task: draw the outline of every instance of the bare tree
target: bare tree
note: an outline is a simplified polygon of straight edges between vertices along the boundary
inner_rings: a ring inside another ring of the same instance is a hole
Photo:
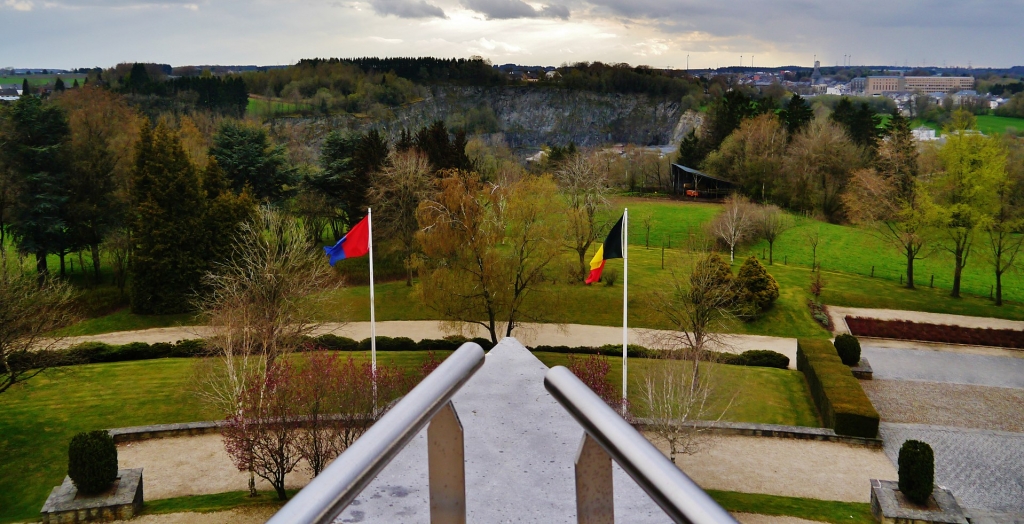
[[[128,275],[128,263],[130,259],[132,243],[130,239],[129,232],[123,228],[117,228],[110,231],[101,246],[101,251],[108,253],[109,259],[113,272],[114,282],[118,289],[119,295],[123,297]]]
[[[30,278],[23,275],[9,275],[5,272],[0,272],[0,394],[13,386],[31,379],[50,368],[61,363],[59,354],[51,350],[59,347],[62,339],[52,335],[52,331],[70,324],[74,319],[72,308],[75,295],[70,285],[60,280],[48,279],[40,286],[36,278]]]
[[[641,225],[644,230],[645,234],[645,248],[649,250],[650,238],[650,233],[652,228],[656,223],[654,216],[652,211],[649,210],[641,213],[640,218]]]
[[[804,236],[807,243],[812,249],[812,272],[817,268],[816,255],[816,251],[821,241],[820,230],[820,226],[804,232]]]
[[[425,301],[453,331],[469,324],[477,324],[487,329],[493,342],[498,342],[500,325],[504,325],[504,336],[510,336],[517,325],[527,321],[549,321],[558,304],[558,296],[536,297],[548,266],[559,257],[564,230],[564,208],[559,200],[554,183],[548,177],[530,177],[510,186],[502,187],[482,183],[475,173],[451,172],[440,182],[441,190],[435,199],[422,203],[418,217],[423,231],[419,235],[425,258],[422,292]]]
[[[653,294],[653,308],[675,327],[672,332],[660,336],[660,345],[669,349],[678,362],[672,362],[649,374],[641,387],[641,399],[648,418],[647,428],[669,444],[670,458],[674,461],[678,453],[691,454],[698,451],[714,421],[720,420],[728,408],[713,402],[715,385],[714,374],[716,355],[711,349],[721,349],[724,345],[718,334],[724,320],[730,316],[735,294],[734,284],[726,264],[716,255],[702,255],[696,259],[687,283],[682,282],[673,270],[671,290]],[[712,422],[702,425],[697,421]]]
[[[407,271],[407,286],[412,286],[413,266],[413,258],[417,250],[416,235],[419,228],[416,216],[417,209],[420,203],[431,198],[435,191],[434,180],[428,159],[413,148],[409,151],[393,153],[382,170],[373,174],[368,195],[372,208],[376,210],[374,224],[378,237],[391,239],[402,253]]]
[[[714,219],[710,226],[712,234],[729,246],[730,254],[730,261],[734,261],[735,247],[748,237],[752,231],[754,218],[749,200],[742,196],[734,194],[727,198],[724,205],[724,211]]]
[[[237,413],[238,400],[252,377],[259,377],[279,356],[296,348],[321,325],[315,318],[331,291],[340,287],[340,283],[319,250],[309,244],[304,227],[295,219],[265,207],[259,210],[255,219],[242,225],[232,247],[232,256],[203,278],[208,292],[197,299],[197,309],[207,318],[211,332],[207,340],[213,358],[201,361],[198,378],[201,394],[226,415]]]
[[[566,215],[567,223],[566,246],[577,254],[579,263],[578,281],[582,282],[589,272],[586,255],[593,242],[598,239],[604,230],[605,225],[598,217],[599,212],[609,205],[605,196],[607,189],[607,172],[599,167],[590,156],[578,153],[565,161],[555,175],[560,191],[567,205]]]
[[[773,247],[775,242],[778,238],[783,233],[792,227],[792,222],[787,214],[774,205],[767,205],[761,207],[755,217],[755,224],[757,231],[761,238],[768,242],[769,252],[769,265],[773,265]]]

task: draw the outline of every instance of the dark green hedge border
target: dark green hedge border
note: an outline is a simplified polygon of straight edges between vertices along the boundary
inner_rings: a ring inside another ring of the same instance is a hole
[[[797,343],[797,368],[805,374],[812,396],[826,427],[831,427],[837,434],[867,438],[876,438],[878,433],[879,415],[864,392],[858,381],[852,374],[849,367],[841,361],[833,344],[827,340],[799,339]]]

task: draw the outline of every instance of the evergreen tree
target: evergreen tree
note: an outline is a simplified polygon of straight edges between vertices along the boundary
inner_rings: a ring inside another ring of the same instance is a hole
[[[135,63],[130,72],[126,83],[129,90],[133,94],[145,92],[151,81],[144,64],[139,63]]]
[[[805,99],[795,92],[791,98],[787,107],[783,112],[783,120],[787,130],[789,138],[793,136],[806,126],[813,119],[813,111],[807,103]]]
[[[764,266],[759,262],[755,256],[750,256],[742,265],[737,275],[736,280],[738,291],[737,299],[741,308],[748,317],[755,318],[762,312],[771,306],[779,296],[779,286],[775,279],[769,274]]]
[[[695,169],[699,168],[701,163],[707,155],[703,150],[703,146],[696,132],[696,128],[693,128],[684,138],[681,142],[677,158],[677,163],[681,165]]]
[[[416,146],[411,133],[406,129],[402,129],[400,133],[399,138],[396,142],[395,147],[395,152],[404,152]]]
[[[25,78],[24,80],[23,78],[22,91],[22,96],[27,96],[31,94],[30,86],[27,78]]]
[[[64,83],[62,79],[58,77],[55,82],[54,87],[54,91],[57,92],[64,92],[66,88]]]
[[[362,218],[365,209],[366,193],[369,183],[365,180],[356,180],[354,157],[360,139],[345,132],[335,130],[328,134],[322,147],[320,160],[321,170],[308,180],[308,184],[317,192],[324,196],[331,205],[341,208],[348,219],[348,224],[353,224]]]
[[[830,118],[836,123],[842,126],[855,144],[873,151],[883,131],[878,126],[882,119],[873,112],[867,103],[861,103],[859,107],[855,107],[848,97],[843,97],[836,106]]]
[[[76,89],[79,88],[79,84],[77,79],[74,79],[72,87],[72,89]],[[87,77],[86,80],[87,82]]]
[[[447,128],[443,121],[438,120],[428,127],[422,128],[415,136],[415,147],[427,156],[432,168],[435,172],[448,169],[459,169],[468,171],[472,169],[472,164],[465,152],[466,138],[464,131],[456,132],[454,142],[450,136]]]
[[[227,120],[216,133],[210,152],[224,171],[234,192],[240,193],[248,186],[253,197],[261,201],[278,202],[285,196],[286,186],[292,182],[292,171],[287,166],[286,152],[284,146],[272,145],[265,129]]]
[[[14,186],[19,188],[19,196],[15,201],[11,230],[21,251],[35,254],[39,276],[42,282],[48,271],[46,261],[47,254],[60,252],[67,246],[68,234],[64,215],[67,196],[65,185],[65,147],[69,132],[66,116],[59,107],[45,106],[39,98],[23,96],[7,110],[7,124],[4,131],[5,147],[0,150],[6,164],[14,173]]]
[[[195,167],[189,160],[177,135],[162,124],[152,130],[148,123],[143,125],[136,151],[136,163],[132,174],[133,202],[131,234],[134,244],[130,266],[132,281],[130,297],[132,312],[144,314],[167,314],[188,311],[191,297],[200,284],[201,275],[208,265],[206,258],[208,237],[204,221],[206,209],[205,195]]]
[[[252,218],[256,210],[256,202],[246,190],[237,195],[232,191],[225,175],[215,158],[211,157],[203,173],[202,182],[206,204],[204,227],[206,234],[206,269],[213,269],[215,264],[226,261],[231,255],[232,241],[239,229],[240,224]]]

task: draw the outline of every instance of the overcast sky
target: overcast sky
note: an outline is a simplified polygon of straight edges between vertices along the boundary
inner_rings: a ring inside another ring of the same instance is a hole
[[[180,65],[221,64],[288,64],[307,57],[401,56],[466,57],[477,54],[498,63],[545,65],[597,60],[682,68],[705,68],[743,64],[757,66],[810,65],[815,55],[826,65],[840,64],[848,54],[853,64],[1010,66],[1024,64],[1024,0],[863,0],[851,3],[834,0],[553,0],[549,3],[515,0],[0,0],[0,66],[65,68],[115,65],[119,62],[147,61]]]

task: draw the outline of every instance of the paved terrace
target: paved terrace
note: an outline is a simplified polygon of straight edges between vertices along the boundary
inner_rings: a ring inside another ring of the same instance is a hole
[[[513,338],[506,338],[487,354],[485,364],[452,399],[465,431],[467,518],[468,522],[525,522],[576,523],[574,471],[573,462],[584,431],[543,388],[543,378],[548,368]],[[395,458],[345,511],[337,522],[384,522],[429,523],[426,434],[425,429]],[[616,522],[644,523],[669,522],[667,516],[616,464],[613,468]]]

